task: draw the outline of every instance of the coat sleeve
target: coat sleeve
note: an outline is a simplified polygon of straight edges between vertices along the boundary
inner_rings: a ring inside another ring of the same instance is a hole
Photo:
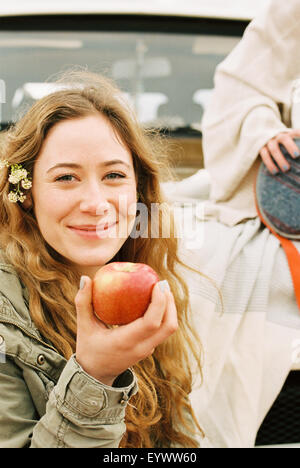
[[[294,0],[283,3],[279,0],[272,0],[268,8],[249,24],[242,39],[229,55],[216,69],[214,87],[210,103],[205,112],[203,120],[203,145],[205,166],[211,177],[211,199],[215,202],[226,202],[235,196],[236,191],[241,190],[241,186],[258,156],[260,149],[273,137],[290,126],[290,117],[291,93],[293,81],[300,76],[300,66],[299,55],[297,51],[300,38],[299,18],[300,12],[300,1]]]
[[[118,378],[118,387],[110,387],[102,384],[84,372],[73,355],[66,365],[57,383],[49,395],[45,414],[39,419],[32,401],[31,396],[19,366],[10,357],[0,364],[0,381],[1,385],[0,400],[0,447],[7,448],[29,447],[34,448],[108,448],[117,447],[125,431],[124,419],[126,406],[129,399],[137,390],[136,379],[129,369]]]

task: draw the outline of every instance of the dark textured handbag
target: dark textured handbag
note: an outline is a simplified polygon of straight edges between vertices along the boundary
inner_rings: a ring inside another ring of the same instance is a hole
[[[280,145],[281,150],[291,167],[289,171],[283,172],[273,175],[269,172],[264,163],[260,164],[255,183],[255,195],[256,207],[261,220],[266,227],[278,238],[286,254],[293,282],[297,303],[300,310],[300,253],[292,241],[300,240],[300,158],[295,159],[291,157],[284,147]],[[295,139],[295,142],[300,150],[300,139]]]

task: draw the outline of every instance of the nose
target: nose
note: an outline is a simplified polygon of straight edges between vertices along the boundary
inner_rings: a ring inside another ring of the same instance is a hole
[[[81,211],[96,215],[105,215],[108,211],[109,205],[105,191],[100,188],[98,184],[90,184],[89,186],[85,186],[81,197],[80,208]]]

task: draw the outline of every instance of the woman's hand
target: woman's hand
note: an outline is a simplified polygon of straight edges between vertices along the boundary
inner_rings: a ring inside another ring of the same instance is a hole
[[[268,141],[266,145],[260,150],[260,155],[264,163],[269,171],[274,175],[278,173],[280,168],[284,173],[290,169],[290,166],[280,149],[279,144],[283,145],[293,158],[296,158],[300,156],[299,149],[296,144],[293,140],[293,138],[300,137],[300,129],[288,129],[287,131],[279,133],[278,135]]]
[[[108,328],[94,315],[92,304],[92,281],[88,276],[84,276],[85,282],[84,288],[79,290],[75,298],[75,304],[77,312],[77,329],[76,360],[87,373],[107,385],[112,385],[114,379],[132,365],[152,354],[156,347],[176,331],[178,326],[177,313],[173,296],[167,287],[165,291],[160,290],[160,283],[156,284],[153,289],[151,302],[144,316],[128,324],[114,328]]]

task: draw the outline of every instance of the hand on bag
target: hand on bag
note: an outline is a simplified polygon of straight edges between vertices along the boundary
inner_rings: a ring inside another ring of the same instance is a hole
[[[267,168],[273,175],[277,174],[280,170],[284,172],[288,171],[290,169],[290,165],[282,153],[278,144],[282,144],[293,158],[297,158],[300,157],[299,149],[293,139],[299,137],[300,137],[300,129],[291,129],[280,133],[276,136],[268,141],[268,142],[260,151],[260,155],[263,161]]]
[[[88,276],[84,276],[85,280],[84,288],[79,290],[75,298],[75,304],[77,312],[77,327],[76,360],[88,374],[107,385],[111,385],[116,377],[134,364],[152,354],[156,347],[174,333],[178,327],[176,307],[172,293],[168,290],[161,291],[159,282],[153,288],[151,302],[144,316],[128,324],[113,328],[108,328],[94,315],[92,304],[92,281]]]

